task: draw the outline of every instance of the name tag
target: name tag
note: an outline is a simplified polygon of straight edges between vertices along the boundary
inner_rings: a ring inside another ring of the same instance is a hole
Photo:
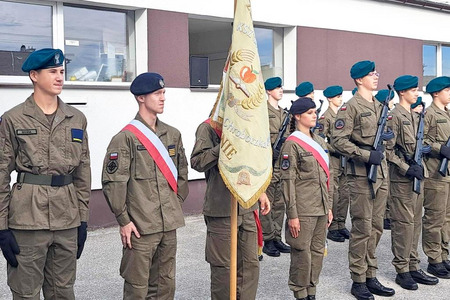
[[[306,157],[314,155],[310,152],[303,152],[305,153],[300,153],[301,158],[302,157]]]
[[[403,121],[402,123],[405,125],[411,125],[411,122],[409,121]]]
[[[37,133],[37,129],[17,129],[16,132],[17,135],[36,135]]]
[[[371,116],[372,113],[370,112],[364,112],[363,114],[362,112],[360,116],[363,117]]]
[[[141,145],[137,145],[137,150],[140,151],[146,150],[145,146]]]
[[[439,119],[438,118],[437,123],[447,123],[447,119]]]

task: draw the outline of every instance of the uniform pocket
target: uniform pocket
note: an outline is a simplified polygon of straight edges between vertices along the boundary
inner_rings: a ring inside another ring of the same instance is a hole
[[[143,145],[137,145],[136,154],[135,161],[134,159],[135,165],[135,179],[141,180],[156,179],[156,165],[154,161],[148,152]]]
[[[300,179],[304,180],[307,179],[314,179],[318,178],[317,166],[317,162],[315,158],[311,152],[305,152],[299,154],[298,168],[300,173],[299,175]]]
[[[40,126],[32,129],[16,129],[16,137],[19,145],[18,150],[18,155],[19,159],[23,165],[27,167],[38,166],[42,166],[42,160],[40,148],[46,141],[40,140],[43,136]]]
[[[359,116],[361,127],[360,125],[361,131],[361,137],[365,138],[366,137],[371,137],[376,135],[377,127],[377,120],[376,115],[370,112],[364,112],[366,113],[361,113]]]

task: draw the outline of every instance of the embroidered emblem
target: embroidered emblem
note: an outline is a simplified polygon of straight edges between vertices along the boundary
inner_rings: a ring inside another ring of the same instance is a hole
[[[345,121],[343,119],[340,119],[336,120],[335,125],[335,127],[336,129],[340,129],[344,128],[345,125]]]
[[[108,164],[107,165],[106,169],[107,173],[112,174],[116,172],[118,168],[118,164],[116,160],[110,160]]]
[[[174,157],[176,154],[175,145],[169,145],[168,148],[168,150],[170,157]]]
[[[286,170],[290,167],[289,156],[287,154],[283,154],[283,159],[281,164],[281,168],[282,170]]]
[[[117,152],[113,152],[111,153],[110,154],[110,160],[117,160],[118,158],[118,153]]]
[[[83,142],[83,131],[82,129],[78,129],[72,128],[71,130],[72,138],[72,142],[76,142],[81,143]]]

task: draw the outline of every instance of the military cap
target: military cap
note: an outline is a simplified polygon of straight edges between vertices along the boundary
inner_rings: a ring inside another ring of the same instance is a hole
[[[395,79],[394,84],[393,86],[396,91],[402,91],[417,87],[418,85],[418,78],[417,76],[407,75],[403,75]]]
[[[424,106],[424,104],[422,100],[422,98],[423,97],[419,96],[416,101],[415,103],[411,104],[411,108],[413,109],[420,105]]]
[[[31,53],[25,61],[22,66],[22,70],[25,72],[29,72],[32,70],[46,69],[54,67],[58,67],[63,66],[64,62],[64,57],[63,53],[60,49],[44,48],[43,49],[37,50]]]
[[[163,88],[165,86],[163,77],[157,73],[146,72],[141,74],[135,78],[131,84],[130,89],[131,93],[136,96],[148,94]]]
[[[356,79],[361,78],[367,75],[371,72],[375,70],[375,63],[372,61],[366,60],[364,61],[360,61],[354,64],[351,68],[350,72],[351,78]]]
[[[385,102],[385,101],[389,94],[389,90],[387,89],[383,89],[379,91],[378,91],[375,97],[378,101],[382,103]],[[394,97],[394,92],[391,92],[390,95],[389,100],[392,100]]]
[[[450,87],[450,77],[446,76],[441,76],[431,80],[427,85],[426,88],[426,92],[429,93],[438,92],[448,87]]]
[[[299,114],[301,114],[307,111],[312,108],[315,108],[316,106],[314,102],[311,98],[307,97],[300,97],[292,103],[290,110],[290,113],[294,115]]]
[[[352,91],[352,95],[353,95],[358,91],[357,87],[355,87]]]
[[[264,84],[266,90],[272,90],[274,89],[282,86],[282,79],[279,77],[272,77],[268,79],[267,79]]]
[[[301,83],[296,87],[295,92],[298,97],[303,97],[309,94],[314,91],[314,87],[312,83],[307,81]]]
[[[328,98],[332,98],[342,94],[343,93],[343,89],[341,86],[335,85],[336,86],[330,86],[328,87],[323,91],[323,95]]]

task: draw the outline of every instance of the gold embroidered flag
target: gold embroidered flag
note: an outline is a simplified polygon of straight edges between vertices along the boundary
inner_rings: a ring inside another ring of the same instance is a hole
[[[218,96],[210,117],[211,126],[222,132],[218,166],[223,180],[235,199],[245,208],[249,208],[255,204],[262,192],[266,190],[272,176],[272,153],[270,137],[267,101],[264,85],[251,13],[251,5],[249,0],[237,0],[233,27],[232,42],[226,63],[223,72],[223,76]]]

